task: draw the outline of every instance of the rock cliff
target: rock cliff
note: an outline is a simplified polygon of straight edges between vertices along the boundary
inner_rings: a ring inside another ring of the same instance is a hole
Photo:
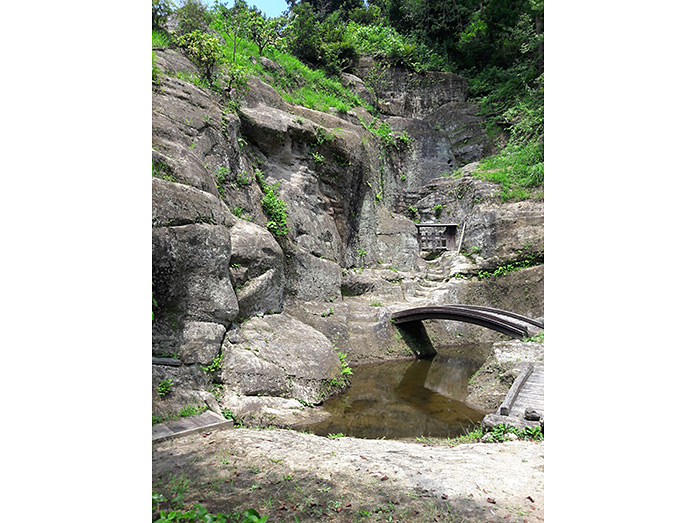
[[[391,311],[426,303],[471,303],[497,306],[535,317],[543,316],[543,270],[540,265],[491,280],[479,278],[480,273],[543,251],[543,202],[531,201],[501,204],[494,186],[472,175],[477,160],[493,150],[474,106],[467,101],[467,80],[447,73],[416,74],[388,67],[378,90],[365,88],[378,65],[362,58],[355,75],[344,75],[342,81],[367,101],[376,102],[384,115],[376,120],[363,109],[330,114],[287,103],[263,78],[251,77],[240,105],[230,104],[223,95],[183,80],[197,69],[185,56],[171,49],[155,53],[161,74],[152,91],[152,204],[153,356],[178,358],[182,366],[153,365],[153,415],[168,416],[187,403],[206,404],[215,411],[260,412],[266,405],[287,413],[318,402],[343,382],[337,347],[353,361],[419,354],[422,349],[389,322]],[[450,253],[432,261],[423,260],[414,221],[457,223],[466,256]],[[499,335],[472,326],[427,322],[426,329],[433,339],[499,340]],[[276,234],[263,203],[265,197],[285,201],[287,235]],[[393,131],[388,139],[373,131],[384,121]],[[172,380],[171,392],[157,394],[162,380]],[[277,65],[264,58],[264,66],[272,70]]]

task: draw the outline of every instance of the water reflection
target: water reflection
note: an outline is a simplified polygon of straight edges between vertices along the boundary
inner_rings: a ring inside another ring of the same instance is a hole
[[[466,348],[460,347],[460,354],[439,354],[431,360],[392,361],[361,366],[354,368],[350,388],[344,393],[328,400],[324,405],[331,416],[322,422],[297,428],[322,435],[338,433],[356,437],[375,439],[384,437],[388,439],[411,438],[420,436],[453,437],[464,433],[469,428],[481,421],[484,414],[469,407],[464,403],[467,393],[468,380],[481,365],[481,358],[472,359]]]

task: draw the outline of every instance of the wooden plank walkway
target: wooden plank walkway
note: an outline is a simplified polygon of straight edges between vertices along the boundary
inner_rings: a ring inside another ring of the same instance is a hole
[[[199,415],[182,418],[177,420],[152,426],[152,442],[162,441],[163,440],[187,435],[205,430],[210,430],[234,426],[235,420],[228,420],[212,411],[207,411]]]
[[[525,382],[511,408],[509,416],[524,418],[525,408],[533,408],[544,419],[544,362],[534,363],[534,369]]]

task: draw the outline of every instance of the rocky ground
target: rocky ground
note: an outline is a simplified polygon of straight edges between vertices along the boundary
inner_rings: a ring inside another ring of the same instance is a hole
[[[237,428],[201,433],[153,445],[153,491],[169,498],[180,492],[184,506],[200,503],[212,512],[238,514],[249,508],[255,509],[270,522],[319,521],[352,522],[356,521],[453,522],[532,522],[544,520],[544,442],[518,441],[453,445],[432,443],[358,439],[345,437],[333,439],[281,429],[248,429]],[[159,509],[169,509],[168,503],[161,503]]]

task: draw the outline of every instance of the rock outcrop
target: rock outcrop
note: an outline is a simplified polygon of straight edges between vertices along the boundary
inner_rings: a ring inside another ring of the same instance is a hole
[[[543,203],[535,201],[502,204],[496,197],[496,187],[472,176],[477,160],[492,150],[481,119],[466,98],[467,80],[447,73],[414,74],[362,59],[355,75],[344,74],[341,81],[365,101],[387,113],[376,120],[362,108],[331,114],[287,103],[269,83],[271,77],[252,77],[237,110],[227,103],[226,96],[185,81],[197,68],[177,50],[156,50],[158,66],[164,72],[153,86],[152,274],[153,282],[153,356],[177,357],[182,367],[153,366],[153,412],[163,416],[191,403],[232,411],[265,422],[302,419],[302,406],[317,403],[344,383],[335,346],[354,361],[429,354],[441,339],[496,341],[499,336],[471,326],[432,322],[410,333],[390,323],[391,312],[418,304],[458,302],[497,306],[533,316],[543,315],[543,268],[537,266],[488,281],[479,273],[543,251]],[[458,222],[466,257],[452,254],[427,263],[421,256],[414,220]],[[286,204],[287,235],[272,235],[261,199],[270,191]],[[393,140],[381,139],[374,131],[379,123],[390,124]],[[171,378],[172,391],[159,397],[156,386]],[[265,57],[260,62],[270,73],[280,66]],[[381,89],[369,89],[377,73],[382,74]]]
[[[283,292],[285,283],[284,264],[284,255],[282,250],[271,234],[265,229],[251,222],[244,220],[237,220],[230,230],[231,242],[230,275],[238,300],[240,318],[248,318],[257,314],[269,314],[278,313],[283,310]]]
[[[278,314],[260,318],[252,318],[229,332],[223,345],[223,357],[220,375],[222,383],[226,384],[226,395],[271,396],[295,398],[307,403],[319,403],[326,395],[332,381],[340,372],[340,360],[329,340],[315,329],[285,314]]]

